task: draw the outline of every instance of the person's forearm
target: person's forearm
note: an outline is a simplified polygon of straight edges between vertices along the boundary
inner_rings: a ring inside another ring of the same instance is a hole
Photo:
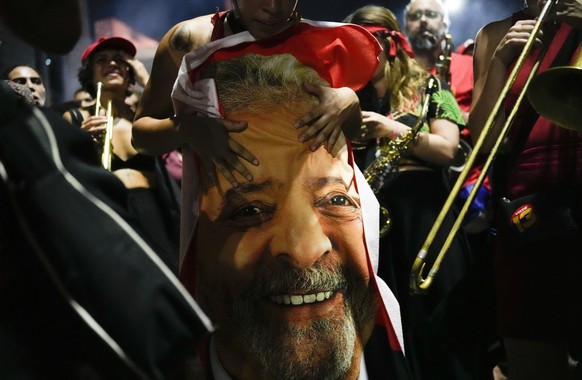
[[[182,145],[182,140],[177,127],[176,122],[173,118],[163,119],[162,120],[149,117],[143,117],[133,122],[132,135],[132,144],[137,151],[144,154],[155,155],[159,155],[175,149]]]
[[[457,152],[458,144],[453,144],[442,136],[422,132],[417,135],[416,141],[415,141],[410,145],[409,152],[412,153],[416,157],[431,164],[443,167],[449,167],[453,162]]]
[[[415,139],[408,147],[407,151],[416,157],[422,160],[437,166],[446,167],[450,165],[454,159],[456,154],[458,143],[458,138],[451,133],[447,133],[443,136],[432,133],[418,132]],[[411,132],[411,128],[404,124],[395,120],[389,122],[393,125],[389,129],[390,132],[388,137],[392,140],[402,137]],[[434,123],[442,123],[447,121],[440,120]],[[453,126],[448,129],[457,128]]]

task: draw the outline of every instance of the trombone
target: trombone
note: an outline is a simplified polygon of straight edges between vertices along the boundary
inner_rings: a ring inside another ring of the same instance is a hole
[[[483,182],[489,168],[517,113],[520,104],[538,69],[541,59],[537,60],[527,78],[524,87],[508,117],[481,171],[473,188],[461,209],[449,233],[446,238],[440,251],[428,273],[424,277],[425,261],[429,250],[445,218],[449,212],[476,159],[482,146],[490,131],[508,93],[515,81],[539,33],[541,26],[549,13],[551,8],[559,0],[552,0],[546,2],[535,24],[531,34],[518,58],[484,126],[482,131],[474,145],[473,150],[452,189],[433,225],[413,264],[409,281],[412,292],[416,294],[425,293],[432,284],[441,264],[455,237],[467,212]],[[571,129],[580,129],[580,118],[567,122],[561,122],[556,124]],[[543,93],[543,90],[538,93],[529,92],[530,99]],[[532,105],[541,115],[546,116],[533,104],[541,102],[532,101]],[[577,65],[582,66],[582,57],[577,60]],[[553,79],[558,85],[562,85],[564,81],[558,82]],[[579,104],[576,113],[580,115]],[[536,84],[533,88],[541,86]]]
[[[106,125],[105,134],[103,138],[103,146],[101,160],[102,164],[104,168],[110,171],[111,170],[112,152],[113,148],[112,143],[113,121],[112,112],[112,100],[110,99],[107,104],[106,115],[107,121]],[[95,111],[94,115],[99,116],[101,106],[101,100],[102,82],[97,82],[97,93],[95,107]]]

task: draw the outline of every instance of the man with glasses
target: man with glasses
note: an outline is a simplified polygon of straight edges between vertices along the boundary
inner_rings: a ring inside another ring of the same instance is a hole
[[[447,10],[441,0],[412,0],[404,9],[404,27],[405,33],[412,47],[416,60],[431,73],[436,74],[439,57],[443,54],[446,43],[445,36],[450,25],[450,19]],[[451,89],[463,113],[463,117],[467,122],[472,98],[473,79],[472,68],[472,57],[451,52],[449,71]]]
[[[450,24],[448,11],[441,0],[411,0],[404,10],[403,19],[404,31],[411,45],[415,58],[426,70],[436,75],[443,75],[442,70],[437,69],[440,63],[449,68],[445,70],[447,78],[441,78],[449,81],[450,88],[461,110],[465,125],[467,125],[473,97],[473,55],[455,53],[453,46],[449,46],[449,53],[446,52],[447,39],[446,37]],[[484,229],[486,225],[484,218],[485,210],[477,210],[472,212],[472,217],[467,222],[469,243],[474,253],[482,250],[486,236]],[[462,167],[469,149],[473,144],[468,127],[462,127],[461,132],[461,144],[458,151],[455,166]],[[482,192],[478,195],[480,204],[485,204],[488,194],[484,187]],[[474,168],[469,178],[477,178],[479,168]],[[472,186],[474,182],[467,181],[464,186]],[[453,173],[452,180],[456,178]]]
[[[13,65],[4,71],[2,78],[19,84],[25,86],[30,90],[37,105],[44,106],[46,101],[46,90],[42,80],[38,72],[30,66],[24,65]]]

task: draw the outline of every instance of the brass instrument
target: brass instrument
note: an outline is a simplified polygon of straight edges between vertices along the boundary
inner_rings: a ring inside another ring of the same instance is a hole
[[[532,82],[527,92],[529,102],[536,111],[545,118],[560,127],[577,131],[582,131],[582,108],[580,102],[579,92],[582,87],[582,49],[580,49],[571,66],[565,66],[549,68],[538,75]]]
[[[109,100],[107,105],[106,114],[107,122],[105,132],[102,143],[103,143],[101,161],[104,168],[108,170],[111,170],[112,153],[113,149],[112,143],[113,125],[112,106],[112,102],[113,101]],[[95,107],[95,116],[99,116],[101,106],[101,100],[102,82],[97,82],[97,93]]]
[[[452,36],[449,32],[444,35],[444,42],[445,44],[438,58],[436,65],[436,72],[440,79],[441,79],[450,85],[451,80],[451,76],[450,67],[451,63],[452,43],[453,43]]]
[[[451,82],[451,74],[450,70],[451,62],[451,56],[453,45],[453,36],[449,33],[447,33],[443,36],[444,40],[444,46],[438,58],[436,65],[436,74],[450,86]],[[456,173],[461,172],[465,166],[467,157],[471,154],[472,149],[468,142],[462,139],[461,138],[458,148],[457,155],[454,162],[450,167],[449,170]]]
[[[422,99],[422,107],[416,123],[413,127],[401,136],[395,139],[381,145],[379,149],[378,156],[363,172],[365,178],[374,193],[378,193],[384,186],[389,175],[397,172],[399,161],[402,155],[416,138],[426,119],[428,112],[428,107],[431,96],[435,91],[437,87],[437,82],[435,78],[431,76],[427,81]],[[380,236],[384,236],[389,230],[391,226],[391,222],[388,210],[382,206],[381,209],[381,217]]]
[[[492,162],[498,150],[506,136],[528,88],[538,69],[541,59],[535,63],[513,108],[510,112],[502,129],[487,159],[473,188],[461,209],[446,239],[427,276],[423,278],[423,272],[425,268],[425,259],[432,244],[444,220],[457,198],[458,194],[468,175],[490,131],[510,89],[513,85],[539,33],[541,26],[549,13],[551,7],[555,4],[557,0],[553,0],[545,3],[531,34],[518,58],[496,102],[470,155],[464,168],[457,179],[447,199],[418,254],[413,264],[410,277],[410,286],[413,293],[425,293],[432,284],[444,257],[451,245],[469,208],[482,184]]]

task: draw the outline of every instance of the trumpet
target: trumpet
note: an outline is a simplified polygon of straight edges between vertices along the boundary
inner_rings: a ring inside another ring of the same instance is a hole
[[[409,283],[412,293],[423,293],[427,292],[437,274],[443,259],[451,245],[471,204],[474,200],[480,188],[498,150],[507,134],[519,108],[520,104],[527,92],[530,99],[544,94],[546,89],[540,90],[541,85],[534,78],[541,62],[541,58],[536,61],[525,82],[523,90],[519,95],[512,110],[510,111],[497,139],[488,156],[473,188],[462,207],[435,260],[427,275],[424,277],[425,261],[432,244],[437,234],[456,199],[460,190],[468,175],[495,121],[496,117],[517,77],[539,33],[541,26],[557,0],[553,0],[545,3],[531,34],[518,58],[481,132],[466,163],[434,223],[412,266]],[[573,98],[568,101],[577,104],[575,112],[569,112],[578,118],[566,120],[562,117],[561,122],[556,124],[566,128],[581,130],[580,121],[581,112],[579,108],[580,97]],[[556,86],[563,86],[568,80],[555,81]],[[558,72],[569,72],[568,68],[556,68]],[[545,101],[530,100],[535,109],[536,103],[541,103]],[[582,66],[582,60],[579,56],[577,62],[578,66]],[[528,91],[531,84],[533,89],[538,88],[537,92]],[[545,116],[541,109],[536,109],[541,115]],[[566,112],[562,111],[551,110],[559,114]],[[541,73],[540,80],[544,80]]]
[[[101,161],[104,168],[108,170],[111,170],[112,153],[113,149],[112,141],[113,127],[112,104],[112,100],[108,100],[106,111],[106,116],[107,120],[105,132],[102,143],[102,150]],[[97,82],[97,93],[95,107],[95,111],[94,115],[99,116],[101,106],[101,100],[102,82]]]

